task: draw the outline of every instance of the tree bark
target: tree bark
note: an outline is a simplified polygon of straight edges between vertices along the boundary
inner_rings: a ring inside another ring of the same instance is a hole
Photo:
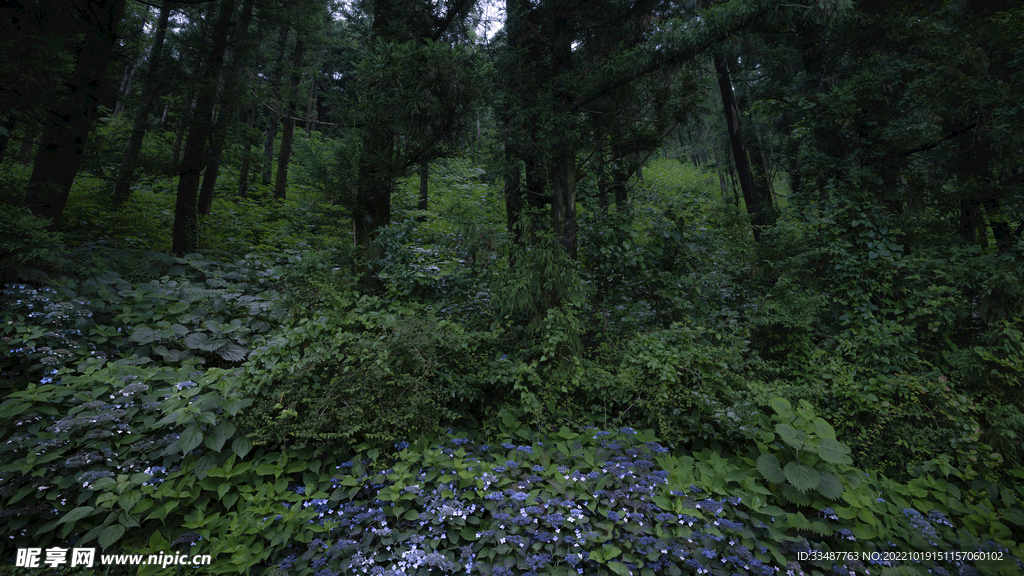
[[[56,229],[60,224],[71,188],[80,166],[91,124],[99,115],[103,84],[107,81],[107,73],[117,42],[116,32],[125,7],[125,0],[97,0],[93,5],[92,15],[96,18],[88,25],[70,86],[70,92],[55,111],[54,118],[37,152],[26,192],[25,203],[35,215],[51,220],[50,229]]]
[[[761,192],[756,185],[747,154],[741,129],[739,111],[735,101],[730,76],[725,59],[721,53],[714,53],[713,58],[726,117],[730,143],[740,185],[746,205],[747,212],[751,217],[752,230],[755,242],[759,242],[761,231],[766,222],[764,200]]]
[[[274,152],[274,144],[278,129],[279,115],[275,110],[270,110],[267,128],[265,134],[264,155],[265,159],[261,180],[263,185],[269,185],[271,181]],[[287,25],[282,25],[279,35],[274,75],[271,85],[273,89],[277,90],[282,72],[283,61],[289,29]]]
[[[560,84],[556,97],[558,105],[556,123],[562,124],[555,141],[555,156],[552,168],[552,217],[553,231],[571,259],[575,259],[577,254],[576,181],[575,153],[570,136],[572,119],[569,115],[572,102],[572,91],[570,80],[573,68],[572,53],[572,37],[569,27],[570,13],[560,12],[554,17],[553,67],[552,71],[556,84]]]
[[[2,164],[4,158],[9,144],[10,138],[16,124],[16,115],[8,113],[4,118],[0,126],[0,164]]]
[[[287,191],[287,178],[289,162],[293,150],[296,121],[294,115],[300,105],[301,91],[301,69],[303,60],[304,44],[303,39],[298,37],[294,51],[292,67],[292,95],[290,107],[291,113],[285,118],[279,157],[278,168],[275,186],[275,198],[285,199]]]
[[[170,2],[165,0],[160,12],[154,42],[149,55],[149,61],[142,91],[142,99],[134,115],[131,136],[115,184],[113,197],[116,204],[120,205],[126,202],[130,195],[131,185],[134,179],[135,168],[147,127],[147,121],[149,113],[155,100],[158,70],[170,13]]]
[[[247,198],[247,193],[249,176],[249,172],[251,167],[252,141],[248,131],[247,131],[243,148],[244,149],[240,170],[238,194],[240,198]],[[256,109],[250,108],[247,114],[246,122],[246,126],[250,131],[254,125]]]
[[[424,211],[428,210],[429,194],[428,184],[429,180],[429,163],[424,162],[420,164],[419,171],[419,196],[417,210]],[[421,221],[425,220],[421,215],[420,220]]]
[[[199,230],[197,194],[211,133],[211,118],[216,98],[216,85],[224,57],[235,0],[222,0],[202,85],[197,96],[196,108],[192,116],[177,188],[174,223],[172,233],[172,252],[178,256],[197,251],[199,243]]]
[[[241,97],[232,91],[237,87],[239,75],[239,65],[242,60],[238,53],[247,41],[248,30],[255,0],[244,0],[241,16],[237,30],[238,49],[234,51],[234,58],[230,52],[225,59],[225,76],[220,105],[208,161],[200,189],[198,202],[200,215],[210,215],[212,208],[212,200],[230,125],[235,119],[236,103]]]

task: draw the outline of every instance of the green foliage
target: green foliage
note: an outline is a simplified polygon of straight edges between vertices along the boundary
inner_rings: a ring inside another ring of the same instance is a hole
[[[577,309],[583,305],[584,292],[576,263],[569,259],[563,247],[549,234],[535,230],[537,237],[532,243],[513,246],[509,257],[511,262],[508,270],[496,278],[492,303],[498,316],[523,328],[527,337],[536,340],[538,349],[544,342],[557,343],[554,356],[561,359],[580,353],[579,328],[574,319]],[[551,312],[559,308],[561,312]],[[550,331],[557,330],[557,334]]]
[[[998,513],[1021,521],[1020,490],[992,485],[984,499],[962,503],[948,482],[927,474],[905,485],[851,469],[841,498],[825,503],[816,495],[813,505],[799,506],[779,496],[762,479],[751,459],[705,450],[688,455],[671,454],[650,434],[622,428],[617,431],[562,428],[541,434],[506,415],[492,444],[466,433],[449,434],[436,443],[423,438],[397,445],[399,451],[388,459],[375,449],[361,454],[342,467],[333,481],[338,488],[327,499],[306,501],[325,513],[320,523],[328,530],[310,544],[293,546],[279,566],[293,574],[311,574],[321,569],[375,573],[461,573],[467,570],[493,576],[524,573],[557,574],[581,570],[588,574],[681,574],[685,571],[766,574],[783,569],[796,573],[829,574],[837,564],[847,572],[867,574],[882,568],[868,556],[893,551],[929,551],[936,547],[972,551],[993,551],[1000,560],[973,563],[983,574],[1020,569],[1013,556],[1018,550],[1004,524],[990,532],[977,523]],[[955,568],[954,562],[927,560],[923,562],[895,561],[886,565],[906,570]],[[842,449],[822,440],[814,442],[819,458],[842,461]],[[846,553],[840,561],[798,552]],[[830,431],[819,422],[810,426],[826,440]]]
[[[61,264],[62,237],[59,233],[48,231],[49,221],[33,216],[28,209],[5,207],[0,215],[0,277],[4,282],[17,280],[21,276],[29,275],[30,269],[58,268]]]
[[[412,432],[433,432],[469,414],[481,400],[481,387],[473,361],[476,350],[488,340],[490,335],[469,333],[456,324],[439,318],[422,309],[389,309],[376,298],[349,293],[332,300],[334,317],[305,318],[265,339],[247,366],[249,390],[260,399],[244,416],[242,427],[256,445],[269,445],[275,449],[310,446],[320,452],[351,447],[364,442],[387,445]]]
[[[673,443],[698,444],[710,442],[729,444],[741,442],[756,430],[758,409],[747,389],[746,378],[751,367],[745,356],[746,348],[738,327],[725,325],[710,327],[674,324],[668,328],[637,336],[625,348],[613,388],[602,387],[593,391],[593,397],[613,400],[629,414],[628,421],[640,426],[653,426],[665,440]]]

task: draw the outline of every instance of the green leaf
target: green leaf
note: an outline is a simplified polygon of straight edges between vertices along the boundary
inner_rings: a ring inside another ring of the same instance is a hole
[[[792,486],[801,492],[805,492],[818,486],[820,482],[820,476],[818,472],[811,467],[802,465],[795,462],[790,462],[784,467],[784,472],[787,479]]]
[[[229,344],[216,351],[222,358],[230,362],[238,362],[244,360],[249,350],[235,344]]]
[[[66,523],[75,522],[91,515],[95,510],[95,508],[88,506],[81,506],[72,510],[63,516],[56,524],[58,525]]]
[[[848,455],[851,451],[849,447],[831,438],[823,438],[817,448],[818,455],[825,461],[832,464],[850,464],[851,460]]]
[[[786,478],[779,461],[775,455],[766,453],[759,456],[756,463],[757,469],[767,481],[774,483],[779,484],[785,482]]]
[[[133,331],[129,338],[129,341],[145,344],[150,343],[158,339],[158,336],[156,331],[146,326],[140,326]]]
[[[775,426],[775,429],[781,439],[787,444],[795,448],[799,449],[803,447],[807,438],[807,433],[802,430],[797,430],[788,424],[780,423]]]
[[[842,496],[843,488],[841,481],[836,475],[830,472],[821,473],[820,481],[816,489],[822,495],[832,500],[837,500]]]
[[[210,435],[205,438],[205,445],[212,450],[216,452],[220,452],[228,438],[234,433],[236,426],[232,423],[223,419]]]
[[[208,343],[209,337],[206,333],[197,333],[199,332],[190,334],[184,338],[184,342],[187,347],[191,349],[199,349]]]
[[[834,429],[828,422],[821,418],[818,417],[814,419],[813,426],[814,431],[821,439],[829,439],[836,440],[836,434]]]
[[[793,416],[792,404],[787,399],[780,397],[774,397],[768,402],[781,418],[788,419]]]
[[[125,511],[131,511],[142,497],[142,493],[135,490],[134,490],[123,493],[119,498],[118,503]]]
[[[607,564],[608,568],[616,574],[620,576],[630,576],[630,572],[628,568],[623,563],[614,561]]]
[[[114,524],[103,529],[100,533],[98,539],[100,546],[105,549],[118,541],[124,534],[126,530],[125,526],[118,524]]]
[[[182,433],[179,440],[182,453],[186,454],[190,452],[201,444],[203,440],[203,434],[197,425],[192,424]]]
[[[240,458],[244,458],[253,447],[251,441],[247,438],[243,436],[235,438],[232,444],[232,451]]]

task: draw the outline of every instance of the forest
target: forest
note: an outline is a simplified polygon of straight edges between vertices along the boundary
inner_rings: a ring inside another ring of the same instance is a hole
[[[0,574],[484,575],[1010,576],[1024,567],[1024,3],[1001,0],[5,0],[0,12]]]

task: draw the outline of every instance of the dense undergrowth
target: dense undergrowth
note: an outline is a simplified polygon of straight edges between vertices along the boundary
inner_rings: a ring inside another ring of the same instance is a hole
[[[385,288],[378,294],[361,293],[357,280],[368,263],[349,247],[343,215],[312,188],[283,203],[258,188],[248,200],[222,196],[203,229],[205,252],[180,258],[164,255],[171,198],[168,180],[135,189],[131,207],[117,212],[105,204],[102,180],[79,179],[61,237],[14,209],[0,217],[2,268],[12,281],[4,287],[0,472],[3,559],[19,548],[71,544],[145,553],[173,550],[215,555],[209,572],[300,574],[371,573],[604,574],[1020,573],[1022,510],[1024,266],[1013,253],[984,252],[944,242],[914,243],[920,223],[850,206],[783,211],[757,247],[738,208],[711,193],[702,173],[669,160],[649,166],[630,213],[604,212],[582,199],[579,262],[568,262],[554,243],[540,239],[529,249],[508,245],[497,185],[484,184],[479,171],[457,162],[434,168],[431,218],[419,222],[412,182],[397,193],[396,224],[384,231],[373,267]],[[18,167],[10,162],[3,201],[16,204]],[[937,555],[885,556],[889,552],[978,552],[951,562]]]

